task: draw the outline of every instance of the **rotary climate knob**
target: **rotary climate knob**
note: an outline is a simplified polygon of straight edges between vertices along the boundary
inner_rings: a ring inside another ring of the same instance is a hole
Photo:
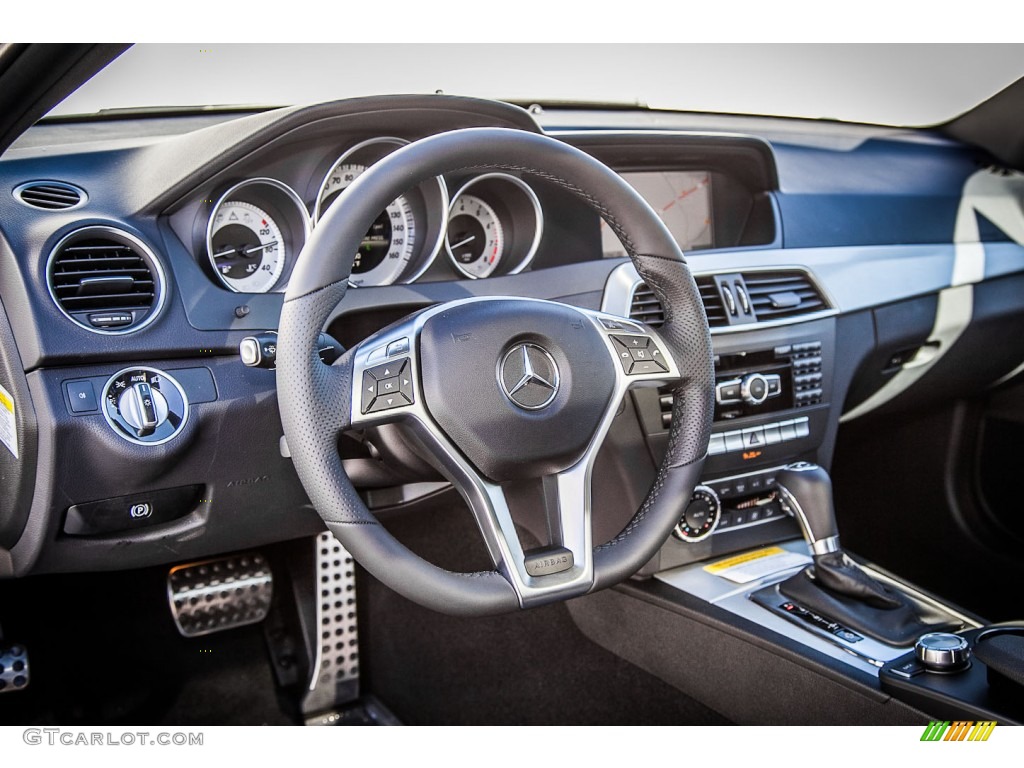
[[[915,645],[915,655],[924,667],[930,671],[937,672],[955,672],[963,670],[969,666],[971,653],[968,641],[959,635],[942,632],[923,634]]]
[[[673,531],[673,536],[679,540],[689,543],[702,541],[712,534],[717,526],[720,518],[721,506],[719,499],[715,491],[705,485],[698,485],[695,489],[688,505],[683,515]]]

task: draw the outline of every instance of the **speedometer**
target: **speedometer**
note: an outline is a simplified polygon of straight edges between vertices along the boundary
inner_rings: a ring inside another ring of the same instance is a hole
[[[211,257],[214,267],[223,282],[238,292],[259,293],[269,291],[281,277],[287,258],[286,248],[280,227],[267,212],[251,203],[229,200],[220,204],[212,220],[210,240]]]
[[[358,247],[349,281],[352,286],[378,286],[412,282],[425,272],[441,249],[448,205],[448,193],[444,179],[438,176],[413,185],[388,205],[373,222]],[[409,142],[404,139],[393,137],[376,137],[355,144],[331,162],[315,196],[314,220],[319,221],[329,208],[368,168]]]
[[[404,196],[400,196],[387,206],[374,222],[359,246],[349,282],[358,286],[391,284],[399,278],[412,258],[416,241],[416,228],[411,206]],[[344,162],[336,165],[328,175],[322,187],[317,210],[322,213],[360,175],[367,169],[364,165]]]

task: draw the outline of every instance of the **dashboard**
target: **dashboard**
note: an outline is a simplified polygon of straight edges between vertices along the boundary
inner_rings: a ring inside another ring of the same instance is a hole
[[[439,95],[374,97],[261,112],[39,124],[0,158],[0,386],[7,407],[0,456],[0,575],[135,567],[198,557],[314,533],[322,527],[293,471],[280,429],[274,371],[241,364],[239,345],[276,330],[294,261],[331,206],[368,167],[425,136],[459,128],[502,127],[549,134],[582,149],[618,171],[652,206],[686,253],[705,304],[716,353],[716,414],[698,514],[684,520],[650,568],[655,570],[794,535],[793,522],[775,511],[772,472],[790,460],[807,459],[828,467],[840,422],[981,390],[1016,372],[1024,350],[1024,248],[1000,215],[983,215],[992,200],[1015,195],[1021,180],[969,147],[923,132],[789,120],[563,108],[527,110],[503,103]],[[511,295],[556,300],[658,326],[664,312],[597,211],[546,178],[511,169],[482,167],[419,180],[378,214],[358,249],[346,299],[334,310],[324,332],[348,348],[408,314],[453,298]],[[664,451],[671,417],[664,393],[652,388],[629,396],[602,449],[595,493],[595,540],[616,535],[640,505]],[[440,479],[395,427],[341,440],[346,469],[374,509],[382,511],[437,491]]]

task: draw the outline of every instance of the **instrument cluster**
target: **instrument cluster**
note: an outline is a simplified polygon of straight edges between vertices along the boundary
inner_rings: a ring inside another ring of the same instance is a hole
[[[463,178],[434,177],[412,187],[387,206],[369,228],[356,253],[350,283],[354,288],[415,282],[439,259],[447,260],[449,279],[476,279],[518,273],[530,265],[543,235],[543,211],[536,193],[522,178],[506,173],[490,172]],[[341,149],[325,168],[314,200],[305,203],[296,191],[280,180],[264,177],[245,179],[222,192],[211,210],[206,226],[205,251],[213,275],[229,290],[242,293],[284,292],[299,252],[318,221],[350,185],[375,163],[410,142],[389,136],[368,139]],[[457,182],[456,193],[450,194],[448,185]]]

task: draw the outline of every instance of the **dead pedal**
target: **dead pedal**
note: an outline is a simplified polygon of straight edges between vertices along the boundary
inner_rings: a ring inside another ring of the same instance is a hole
[[[7,646],[0,644],[0,694],[14,692],[25,689],[29,682],[29,663],[27,649],[22,645],[15,644]]]
[[[176,566],[169,571],[167,583],[169,604],[172,616],[180,634],[185,637],[195,637],[262,622],[269,612],[273,590],[272,574],[265,558],[260,553],[248,553]]]

